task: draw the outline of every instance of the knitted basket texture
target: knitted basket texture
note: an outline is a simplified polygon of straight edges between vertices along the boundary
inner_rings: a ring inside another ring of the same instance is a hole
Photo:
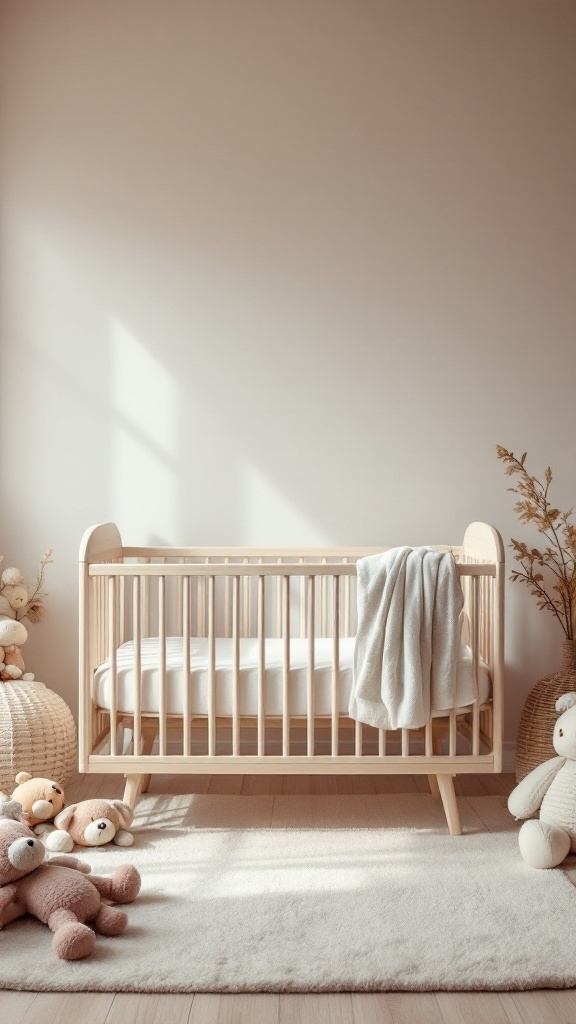
[[[552,743],[554,727],[559,715],[555,708],[556,700],[565,693],[576,691],[576,640],[564,640],[563,645],[563,661],[558,671],[546,676],[536,683],[526,699],[518,727],[516,753],[516,781],[518,782],[538,765],[557,755]]]
[[[14,680],[0,683],[0,790],[10,794],[15,787],[15,775],[23,770],[34,776],[50,778],[64,786],[76,769],[76,728],[70,709],[61,697],[37,680],[31,681]]]

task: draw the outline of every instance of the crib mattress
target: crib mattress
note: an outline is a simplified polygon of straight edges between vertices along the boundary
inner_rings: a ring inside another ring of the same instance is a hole
[[[258,639],[240,639],[239,715],[256,718],[258,710]],[[329,638],[316,638],[314,648],[314,711],[316,716],[330,716],[332,712],[332,674],[333,640]],[[283,715],[283,640],[279,638],[265,638],[265,714],[271,717]],[[308,660],[308,640],[296,638],[290,641],[289,711],[292,716],[307,716]],[[141,640],[141,713],[158,714],[160,689],[159,642],[157,636]],[[205,716],[208,710],[208,639],[192,637],[190,665],[190,715]],[[216,654],[215,709],[218,717],[231,717],[233,694],[233,643],[231,639],[218,638],[215,642]],[[166,706],[168,715],[182,716],[184,683],[182,637],[168,637],[166,641]],[[135,677],[134,666],[134,643],[130,641],[120,646],[117,652],[117,709],[119,713],[131,714],[134,710]],[[339,664],[338,705],[340,713],[347,713],[353,677],[354,637],[339,639]],[[108,660],[99,666],[94,677],[94,700],[101,709],[111,709],[111,679],[110,664]],[[478,675],[479,701],[483,704],[492,692],[489,668],[480,661]],[[471,650],[466,646],[461,655],[471,660]]]

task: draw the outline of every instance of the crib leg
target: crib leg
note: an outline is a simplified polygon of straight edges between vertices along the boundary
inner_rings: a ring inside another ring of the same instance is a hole
[[[450,836],[458,836],[462,834],[460,821],[453,781],[453,776],[438,774],[437,779],[440,794],[448,825]]]
[[[142,731],[142,754],[147,755],[151,755],[155,740],[158,733],[158,725],[154,725],[151,727],[144,727]],[[151,774],[144,774],[142,777],[142,782],[140,788],[140,793],[144,794],[148,791],[151,779]]]
[[[438,784],[438,780],[436,774],[428,774],[428,781],[431,794],[433,796],[436,798],[440,798],[440,792]]]
[[[132,810],[135,808],[136,803],[144,776],[136,774],[125,775],[126,782],[123,799],[124,803],[128,804]]]

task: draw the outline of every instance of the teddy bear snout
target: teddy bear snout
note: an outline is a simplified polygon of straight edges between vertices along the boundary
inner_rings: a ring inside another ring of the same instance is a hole
[[[41,863],[44,858],[44,848],[40,840],[22,837],[12,842],[8,849],[7,853],[9,862],[17,869],[27,873],[31,871]]]
[[[97,845],[103,845],[110,842],[116,833],[116,827],[110,819],[105,818],[101,818],[90,823],[85,830],[84,837],[87,843],[92,846]]]
[[[32,814],[37,818],[44,820],[51,818],[54,814],[54,808],[52,802],[44,799],[35,801],[32,805]]]

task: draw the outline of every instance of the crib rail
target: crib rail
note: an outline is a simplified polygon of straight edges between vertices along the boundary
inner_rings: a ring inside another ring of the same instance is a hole
[[[88,532],[81,552],[80,765],[82,771],[165,772],[188,770],[203,772],[420,772],[501,771],[503,656],[503,550],[496,532],[480,523],[466,531],[471,542],[458,547],[435,546],[454,553],[465,598],[475,679],[482,659],[490,668],[493,695],[485,704],[454,710],[430,721],[420,730],[379,731],[350,721],[339,701],[341,641],[356,635],[356,561],[378,549],[257,549],[124,547],[111,524]],[[192,713],[190,660],[192,640],[197,637],[207,640],[208,658],[207,713]],[[257,648],[257,713],[244,716],[241,705],[241,641],[253,637]],[[142,640],[158,637],[159,667],[158,708],[152,713],[142,706]],[[281,642],[282,713],[270,716],[266,709],[266,641],[273,636]],[[184,676],[182,713],[178,715],[168,713],[167,637],[180,638]],[[216,640],[223,637],[231,641],[232,710],[225,720],[218,712]],[[315,700],[316,640],[329,640],[331,651],[330,714],[318,715]],[[291,713],[291,663],[293,639],[306,642],[306,714]],[[127,639],[134,642],[134,694],[130,711],[118,703],[118,649]],[[110,700],[106,708],[98,706],[93,688],[94,670],[105,661],[109,662]]]

